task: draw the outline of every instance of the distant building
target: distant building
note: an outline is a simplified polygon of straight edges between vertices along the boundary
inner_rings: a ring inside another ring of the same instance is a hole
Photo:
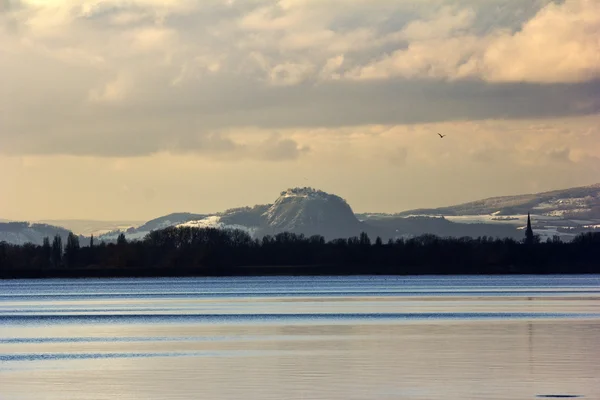
[[[530,214],[528,211],[527,225],[525,233],[525,244],[533,244],[534,242],[534,235],[531,224],[531,219]]]

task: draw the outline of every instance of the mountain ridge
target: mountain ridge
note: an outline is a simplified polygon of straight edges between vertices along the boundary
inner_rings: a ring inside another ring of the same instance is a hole
[[[368,218],[361,220],[345,199],[340,196],[309,187],[297,187],[283,190],[273,203],[231,209],[220,213],[208,214],[179,214],[185,217],[169,226],[229,229],[242,229],[255,238],[286,232],[302,234],[308,236],[319,235],[328,240],[356,236],[365,231],[371,237],[380,237],[385,240],[430,233],[447,236],[481,236],[486,235],[517,238],[520,234],[514,226],[485,226],[485,224],[460,224],[441,218],[389,218],[384,221]],[[151,221],[143,226],[123,232],[113,232],[109,235],[99,236],[100,240],[114,241],[120,233],[124,233],[129,239],[141,239],[150,232],[153,221],[169,221],[174,213]],[[157,229],[166,226],[162,224]]]
[[[374,237],[379,236],[385,239],[414,236],[428,233],[440,236],[485,236],[521,238],[527,213],[531,212],[534,223],[534,231],[544,237],[558,236],[567,240],[582,232],[600,229],[600,184],[584,186],[521,195],[492,197],[447,207],[415,209],[392,214],[380,213],[355,213],[347,201],[340,196],[309,187],[290,188],[281,192],[273,203],[227,209],[222,212],[208,214],[183,212],[173,213],[153,219],[139,225],[95,235],[99,241],[114,242],[122,232],[130,240],[140,240],[152,231],[173,226],[228,229],[242,229],[257,238],[286,231],[308,235],[321,235],[328,239],[356,236],[363,231]],[[43,236],[66,235],[70,232],[63,227],[25,222],[2,222],[0,226],[0,240],[22,245],[26,240],[40,245]],[[78,235],[84,242],[90,237]]]
[[[459,215],[478,215],[493,214],[500,215],[521,214],[529,212],[541,211],[541,214],[549,216],[573,216],[577,214],[585,217],[600,218],[600,183],[590,185],[533,193],[509,196],[496,196],[450,206],[434,208],[425,208],[409,210],[390,215],[399,216],[426,214],[433,214],[446,216]]]
[[[12,244],[22,245],[27,243],[31,243],[41,245],[45,236],[51,239],[58,234],[62,239],[63,243],[66,243],[67,237],[72,232],[64,228],[47,224],[43,224],[26,222],[0,222],[0,242],[4,242]]]

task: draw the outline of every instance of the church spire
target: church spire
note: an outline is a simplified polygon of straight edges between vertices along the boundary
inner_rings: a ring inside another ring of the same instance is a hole
[[[528,211],[527,225],[525,235],[525,243],[528,244],[533,244],[534,240],[534,235],[531,224],[531,219],[530,214]]]

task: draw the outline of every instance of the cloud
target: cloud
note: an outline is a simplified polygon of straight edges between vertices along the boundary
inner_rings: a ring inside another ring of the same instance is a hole
[[[15,9],[19,7],[19,2],[15,0],[0,0],[0,14],[5,14],[10,12]]]
[[[142,53],[166,50],[170,47],[175,45],[175,42],[177,34],[175,30],[155,27],[145,27],[129,32],[129,39],[131,42],[131,46],[133,50],[138,51]]]
[[[20,8],[20,4],[16,1],[8,0],[0,0],[0,34],[15,35],[19,29],[19,25],[17,20],[14,15],[16,11]]]
[[[273,150],[254,150],[269,159],[278,160],[273,154],[287,154],[287,160],[307,151],[296,151],[286,130],[319,128],[338,129],[376,125],[386,126],[467,120],[552,118],[600,113],[600,73],[598,31],[600,3],[591,0],[539,1],[504,0],[439,2],[432,0],[392,2],[385,0],[278,0],[229,1],[97,0],[28,0],[0,2],[0,7],[0,83],[1,87],[0,152],[7,154],[60,154],[116,156],[135,156],[173,150],[173,143],[193,143],[190,148],[202,155],[234,153],[276,131],[282,134]],[[225,151],[213,142],[215,134],[222,138],[220,145],[235,147]],[[226,141],[228,131],[237,134],[233,146]],[[19,29],[1,29],[9,23]]]
[[[89,96],[89,100],[93,102],[108,103],[113,103],[125,100],[127,96],[133,87],[133,82],[131,77],[121,74],[114,79],[108,82],[101,87],[91,90]]]
[[[552,161],[558,162],[561,163],[570,163],[571,161],[570,156],[571,150],[568,148],[561,148],[559,149],[555,149],[551,150],[547,153],[547,157]]]
[[[179,140],[168,145],[168,152],[172,154],[191,154],[206,155],[217,160],[222,160],[228,162],[238,162],[246,160],[257,160],[273,162],[290,161],[295,160],[310,152],[310,147],[301,145],[296,141],[292,139],[283,137],[279,134],[271,134],[267,138],[260,140],[255,139],[250,141],[236,140],[221,134],[214,133],[209,135],[199,135],[191,136],[184,140]]]
[[[515,33],[501,26],[482,36],[475,34],[472,29],[476,16],[472,9],[443,8],[432,18],[410,22],[399,34],[406,41],[407,45],[376,61],[355,68],[346,75],[352,79],[384,79],[392,77],[444,79],[449,80],[474,78],[490,82],[564,83],[584,82],[600,78],[600,3],[594,0],[567,0],[560,4],[550,3],[543,8],[531,19],[523,23],[522,27]]]
[[[294,160],[298,158],[302,155],[310,152],[310,146],[301,146],[295,141],[291,139],[282,138],[278,135],[273,135],[262,143],[259,147],[259,154],[263,160],[275,161]]]
[[[518,81],[525,81],[542,83],[561,82],[581,82],[600,78],[600,7],[600,3],[594,0],[568,0],[561,4],[550,4],[539,12],[536,17],[524,24],[522,30],[512,35],[502,35],[492,42],[486,50],[482,58],[484,66],[484,76],[487,80],[495,82]]]
[[[440,9],[435,17],[427,20],[418,20],[408,23],[401,32],[401,37],[410,42],[415,41],[420,41],[436,39],[444,39],[453,36],[463,35],[473,24],[475,17],[475,12],[471,8],[454,10],[452,7],[447,6]]]
[[[310,185],[346,197],[357,212],[392,212],[423,207],[437,207],[494,196],[570,187],[598,182],[600,167],[600,116],[595,116],[526,120],[463,120],[407,125],[375,125],[322,128],[292,128],[266,132],[259,128],[202,133],[196,129],[203,125],[187,126],[184,142],[181,135],[162,135],[164,142],[157,144],[153,135],[122,135],[113,137],[99,136],[95,142],[81,140],[75,144],[52,137],[32,156],[0,155],[0,166],[7,191],[0,199],[4,216],[11,219],[56,218],[148,219],[175,211],[212,212],[228,208],[270,202],[284,188],[297,185]],[[160,126],[160,118],[150,119],[145,128],[167,131],[170,123]],[[156,195],[150,202],[144,195],[146,188],[154,188]],[[77,149],[79,156],[65,156],[65,148]],[[474,156],[486,152],[492,156],[482,162]],[[126,196],[116,196],[124,186],[130,188]],[[40,208],[39,193],[47,193],[46,200]],[[6,150],[6,137],[2,137],[1,150]],[[397,167],[389,162],[396,155]],[[448,134],[442,141],[437,132]],[[24,145],[37,142],[24,140]],[[405,153],[406,165],[401,167]],[[310,151],[298,151],[309,146]]]
[[[166,145],[169,152],[177,154],[194,153],[227,154],[243,148],[243,146],[235,142],[229,138],[219,134],[212,133],[207,135],[200,135],[200,134],[176,137]],[[157,146],[157,151],[159,151],[162,146]]]
[[[283,64],[279,64],[273,67],[270,71],[270,82],[275,85],[289,86],[299,84],[309,77],[312,71],[312,66],[306,64],[290,63],[285,63]]]

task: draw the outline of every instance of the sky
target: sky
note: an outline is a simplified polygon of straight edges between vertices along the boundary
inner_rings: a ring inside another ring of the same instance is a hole
[[[270,203],[287,187],[310,186],[344,197],[356,212],[396,212],[414,208],[443,206],[493,196],[537,192],[600,182],[600,0],[119,0],[0,0],[0,218],[22,220],[65,218],[146,220],[172,212],[217,212],[232,207]]]

